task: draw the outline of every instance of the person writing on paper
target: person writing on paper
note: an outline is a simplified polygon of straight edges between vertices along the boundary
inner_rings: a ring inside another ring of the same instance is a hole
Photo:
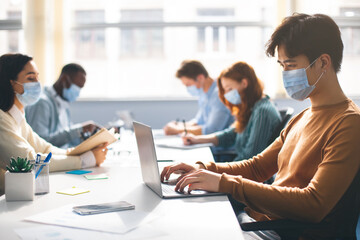
[[[237,200],[247,205],[246,213],[242,213],[238,216],[239,222],[247,222],[250,217],[257,221],[273,219],[287,219],[315,223],[326,224],[325,227],[303,232],[299,239],[356,239],[355,234],[359,211],[360,172],[360,149],[358,145],[360,141],[360,108],[344,94],[340,86],[337,75],[340,69],[343,55],[343,44],[339,27],[330,17],[322,14],[309,15],[305,14],[295,14],[284,19],[272,35],[267,45],[266,53],[273,57],[277,51],[278,62],[282,68],[284,86],[289,96],[296,100],[310,99],[311,106],[292,118],[278,138],[260,154],[246,161],[226,163],[205,163],[199,162],[195,165],[179,164],[165,167],[161,175],[162,180],[167,179],[173,172],[182,171],[184,174],[177,184],[176,189],[180,191],[190,184],[189,190],[200,189],[231,194]],[[272,185],[263,184],[262,182],[277,172],[276,178]],[[262,232],[248,232],[245,234],[269,236],[274,233]]]
[[[198,104],[199,108],[195,118],[185,123],[185,128],[182,122],[176,121],[169,122],[163,129],[166,135],[174,135],[183,133],[186,129],[188,133],[191,133],[196,135],[212,133],[227,128],[233,121],[230,111],[221,102],[218,96],[218,89],[216,83],[209,75],[206,69],[199,61],[191,60],[186,60],[182,62],[181,67],[177,70],[176,77],[180,79],[183,85],[186,86],[188,92],[193,96],[198,97]]]
[[[211,143],[218,147],[229,148],[233,146],[237,154],[234,160],[237,161],[249,158],[259,153],[267,147],[274,130],[280,123],[280,115],[268,96],[263,94],[263,84],[257,77],[253,68],[245,62],[236,62],[228,68],[222,71],[218,79],[219,96],[222,102],[230,109],[236,120],[232,126],[222,131],[206,135],[200,135],[196,136],[192,134],[183,135],[183,141],[185,145],[204,143]]]
[[[68,156],[66,150],[55,147],[42,138],[37,135],[27,123],[24,114],[24,107],[33,104],[39,99],[41,92],[41,88],[39,80],[39,74],[35,63],[31,57],[21,54],[5,54],[0,57],[0,195],[4,193],[4,176],[6,165],[9,165],[10,158],[19,156],[31,159],[35,159],[38,152],[43,160],[49,152],[52,152],[52,158],[50,164],[50,171],[58,171],[76,169],[98,166],[104,162],[107,151],[107,143],[104,143],[93,149],[78,156]]]
[[[72,124],[70,114],[70,104],[76,101],[79,95],[81,90],[84,86],[86,81],[86,72],[81,65],[73,63],[71,63],[64,66],[58,79],[51,87],[46,87],[45,86],[40,98],[36,103],[29,106],[26,106],[25,111],[26,120],[32,128],[38,135],[57,147],[65,148],[77,146],[83,140],[97,129],[100,129],[94,122],[89,121],[79,124]]]

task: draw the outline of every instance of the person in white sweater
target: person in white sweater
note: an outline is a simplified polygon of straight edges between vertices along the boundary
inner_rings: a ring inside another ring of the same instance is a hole
[[[0,57],[0,195],[4,194],[4,175],[6,167],[9,163],[11,157],[25,157],[28,159],[35,159],[37,154],[41,154],[41,159],[45,158],[49,152],[53,152],[50,164],[50,171],[61,171],[99,166],[104,162],[107,151],[107,143],[102,144],[89,151],[84,153],[79,156],[68,156],[69,149],[61,149],[54,146],[37,135],[28,124],[25,118],[24,107],[33,104],[39,99],[41,91],[41,86],[39,82],[39,73],[35,63],[31,57],[21,54],[5,54]]]

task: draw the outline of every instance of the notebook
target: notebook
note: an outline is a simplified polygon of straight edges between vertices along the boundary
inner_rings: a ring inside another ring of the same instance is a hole
[[[137,143],[143,180],[146,185],[159,196],[162,198],[175,198],[198,197],[209,196],[224,195],[224,193],[217,193],[198,190],[191,191],[189,194],[185,189],[184,193],[180,193],[175,191],[175,185],[172,183],[161,183],[159,170],[156,153],[154,141],[152,133],[151,127],[141,123],[133,121],[133,125]]]
[[[69,152],[68,155],[79,155],[90,150],[104,142],[108,142],[108,144],[110,144],[116,141],[117,139],[115,136],[115,129],[111,128],[113,129],[107,130],[106,128],[102,128],[96,133],[81,143]]]
[[[190,145],[185,145],[184,146],[183,141],[180,137],[176,136],[174,137],[162,139],[159,139],[155,141],[156,146],[166,148],[171,148],[187,150],[188,149],[193,149],[197,148],[210,147],[214,145],[211,143],[194,144]]]

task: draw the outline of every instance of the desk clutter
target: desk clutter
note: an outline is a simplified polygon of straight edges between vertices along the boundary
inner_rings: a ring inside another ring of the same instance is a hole
[[[150,216],[148,212],[130,210],[83,216],[78,214],[73,211],[73,205],[67,205],[62,207],[24,218],[25,221],[46,224],[46,226],[15,229],[15,232],[23,239],[140,239],[163,236],[164,232],[152,229],[149,223],[159,217],[154,215]],[[131,231],[135,229],[136,227],[137,231]]]
[[[233,212],[226,197],[219,196],[214,199],[199,198],[192,200],[162,200],[142,182],[140,164],[135,136],[132,132],[128,134],[122,134],[121,140],[111,145],[107,154],[106,161],[98,168],[84,169],[49,173],[50,189],[48,194],[34,196],[34,202],[20,202],[8,204],[0,199],[0,239],[23,239],[27,240],[42,239],[54,240],[63,239],[123,239],[127,240],[146,239],[203,239],[205,234],[205,239],[240,239],[241,235],[236,219],[224,217],[229,215],[233,217]],[[171,164],[170,160],[178,161],[186,159],[194,163],[199,157],[211,160],[211,151],[207,148],[200,148],[187,150],[168,148],[159,148],[158,154],[162,160],[160,166]],[[116,212],[86,215],[80,215],[72,210],[74,206],[91,205],[101,203],[120,201],[121,200],[137,206],[135,209]],[[221,217],[224,221],[221,231],[229,232],[228,236],[219,237],[217,228],[208,229],[212,222],[211,218],[202,214],[191,215],[196,208],[197,212],[207,213],[211,210],[215,215]],[[200,231],[177,231],[177,226],[180,221],[186,219],[186,227],[193,227]],[[13,209],[12,206],[20,206]]]
[[[74,186],[74,187],[61,190],[56,192],[56,193],[61,194],[70,195],[72,196],[84,193],[86,193],[90,192],[90,190],[82,188],[79,188]]]
[[[45,194],[49,192],[49,163],[53,153],[49,152],[44,160],[41,160],[41,155],[38,153],[35,160],[29,160],[26,158],[19,157],[15,158],[11,157],[9,166],[5,166],[7,170],[5,174],[5,193],[6,201],[24,201],[33,200],[35,194]]]
[[[84,170],[74,170],[65,172],[67,174],[71,174],[80,175],[88,173],[92,173],[92,171]]]

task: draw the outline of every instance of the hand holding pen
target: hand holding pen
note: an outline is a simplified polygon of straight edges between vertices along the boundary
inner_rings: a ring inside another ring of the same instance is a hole
[[[191,133],[189,133],[185,134],[185,132],[182,136],[182,140],[184,145],[191,145],[197,143],[197,136],[196,136]]]
[[[184,128],[184,133],[185,135],[184,136],[188,135],[187,134],[186,124],[185,120],[182,120]]]

